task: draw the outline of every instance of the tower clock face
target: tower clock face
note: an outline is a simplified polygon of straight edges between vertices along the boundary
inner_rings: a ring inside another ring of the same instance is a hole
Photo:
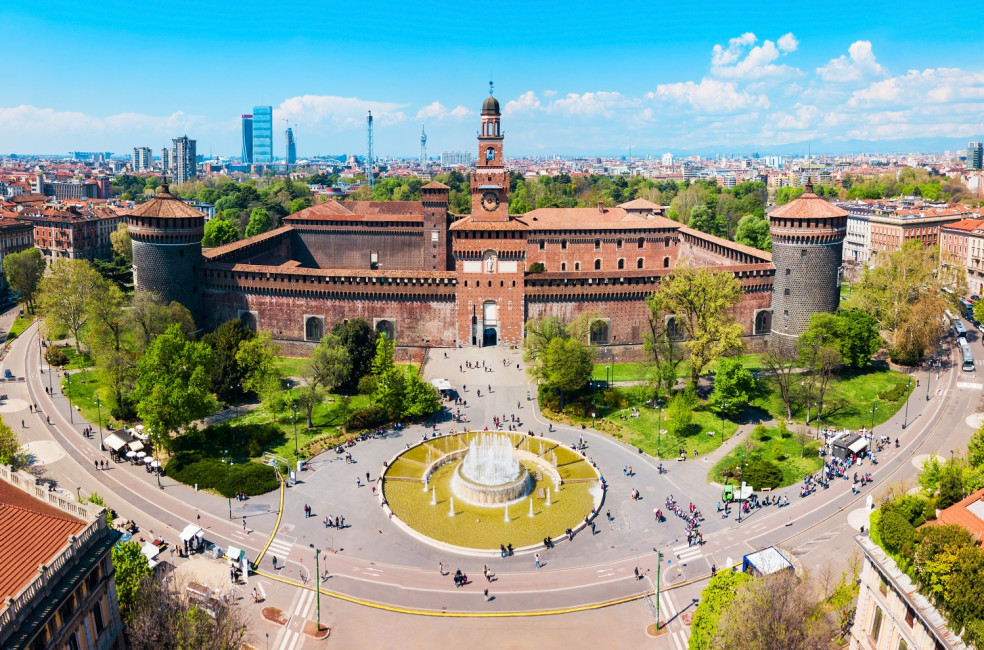
[[[485,154],[486,161],[491,161],[495,159],[495,152],[494,148],[490,147],[486,149],[486,156]]]
[[[487,211],[495,211],[499,205],[499,199],[497,194],[493,192],[485,192],[482,196],[482,207]]]

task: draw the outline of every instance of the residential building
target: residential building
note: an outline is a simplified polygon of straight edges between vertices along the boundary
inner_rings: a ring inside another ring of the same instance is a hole
[[[863,201],[856,201],[839,205],[848,212],[847,229],[844,245],[843,257],[845,261],[863,264],[868,261],[871,244],[871,234],[869,218],[874,211],[871,205]]]
[[[33,247],[33,225],[28,222],[18,219],[0,210],[0,267],[2,267],[2,260],[8,254],[22,251]],[[6,289],[7,285],[6,274],[0,274],[0,289]]]
[[[80,180],[48,181],[39,171],[35,178],[34,192],[60,201],[70,199],[90,199],[99,198],[100,186],[92,179]]]
[[[13,471],[9,466],[0,466],[0,625],[0,646],[6,650],[68,649],[73,650],[121,650],[126,647],[116,593],[111,551],[121,535],[107,526],[104,508],[76,501],[37,483],[35,477],[23,471]]]
[[[273,147],[273,119],[271,106],[258,106],[253,109],[252,130],[253,139],[252,154],[252,163],[266,164],[274,162]]]
[[[969,209],[957,207],[951,208],[929,208],[918,210],[902,210],[886,215],[873,215],[869,217],[870,229],[870,257],[882,252],[893,252],[899,250],[904,243],[914,240],[920,240],[927,247],[937,247],[939,243],[939,233],[942,226],[959,221],[971,213]]]
[[[165,175],[172,171],[170,150],[165,146],[161,151],[161,168]]]
[[[443,152],[441,155],[441,166],[445,168],[456,167],[462,166],[467,167],[471,166],[472,162],[472,156],[470,152],[460,151],[456,152]]]
[[[286,140],[286,164],[290,165],[296,163],[296,144],[293,133],[292,128],[288,127],[285,132]]]
[[[58,258],[83,259],[108,259],[112,257],[111,233],[115,231],[120,223],[125,221],[126,217],[109,207],[73,206],[66,209],[59,209],[48,206],[36,206],[26,207],[17,212],[16,219],[31,223],[33,230],[33,243],[42,253],[49,265]]]
[[[943,616],[924,595],[918,592],[916,586],[891,558],[865,534],[855,538],[863,553],[863,564],[859,573],[859,591],[857,608],[849,640],[849,650],[966,650],[967,646],[956,633],[949,629]]]
[[[242,160],[243,164],[251,164],[253,161],[253,115],[249,114],[241,114],[242,126]]]
[[[674,159],[673,154],[668,152],[663,154],[661,158],[661,162],[662,166],[667,167],[672,167]]]
[[[984,295],[984,219],[965,219],[942,227],[940,233],[940,248],[945,263],[950,259],[964,266],[969,290],[971,294]]]
[[[189,139],[186,135],[172,140],[173,163],[175,182],[179,184],[195,178],[197,178],[197,164],[196,141]]]
[[[132,167],[134,172],[144,172],[152,169],[152,156],[150,147],[135,147],[133,150],[133,163]]]
[[[967,151],[967,157],[966,170],[980,170],[984,169],[984,144],[975,141],[969,143]]]

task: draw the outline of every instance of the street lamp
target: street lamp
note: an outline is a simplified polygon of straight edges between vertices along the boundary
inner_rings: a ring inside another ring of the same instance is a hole
[[[871,425],[869,430],[873,433],[874,423],[874,419],[877,406],[876,401],[873,401],[873,403],[871,411]]]
[[[905,406],[904,422],[901,429],[905,430],[907,426],[907,418],[909,398],[911,395],[911,391],[908,390],[911,386],[911,376],[907,383],[907,395],[906,399]]]
[[[655,631],[659,632],[659,616],[660,612],[659,608],[660,590],[660,581],[661,567],[662,553],[654,548],[657,554],[657,570],[656,593],[656,622]]]
[[[316,600],[317,622],[317,630],[320,634],[320,576],[319,559],[321,550],[314,547],[314,543],[309,546],[315,550],[315,560],[316,572],[315,576]]]
[[[932,362],[930,361],[927,365],[927,386],[926,401],[930,401],[930,387],[932,372]]]
[[[295,459],[299,458],[298,441],[297,437],[296,424],[297,406],[296,402],[293,398],[293,395],[291,395],[291,402],[292,420],[293,432],[295,439]]]
[[[230,469],[232,462],[229,458],[227,451],[224,451],[225,458],[225,462],[227,469],[227,494],[229,513],[229,519],[232,520],[231,499],[231,488]]]
[[[74,425],[74,415],[72,412],[73,406],[72,408],[71,387],[71,375],[67,370],[66,372],[68,388],[68,400],[70,416],[70,422]]]
[[[101,400],[97,394],[95,397],[95,402],[97,406],[98,421],[98,425],[100,438],[100,447],[101,451],[105,451],[105,447],[103,443],[102,431],[101,426]]]
[[[660,451],[661,429],[661,407],[657,406],[656,408],[658,416],[657,441],[657,459],[660,460]]]
[[[77,486],[77,490],[78,502],[81,503],[81,496],[80,492],[81,488]],[[952,452],[951,453],[952,455]]]
[[[746,463],[747,447],[743,449],[742,462],[739,468],[740,476],[739,493],[739,497],[743,497],[743,468]],[[740,525],[742,518],[742,503],[738,504],[738,522]],[[742,499],[739,499],[741,503]]]

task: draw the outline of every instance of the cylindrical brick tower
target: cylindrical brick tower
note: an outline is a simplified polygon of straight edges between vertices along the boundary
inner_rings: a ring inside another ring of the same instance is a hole
[[[202,242],[205,215],[169,193],[169,188],[165,179],[154,198],[134,209],[128,216],[128,227],[132,242],[133,268],[135,291],[155,291],[167,302],[176,301],[188,308],[197,323],[202,322],[199,282],[202,265]]]
[[[773,261],[775,268],[771,329],[773,343],[781,344],[792,343],[808,326],[811,314],[836,311],[839,305],[842,247],[846,232],[847,212],[814,194],[812,186],[808,184],[803,195],[769,214]]]

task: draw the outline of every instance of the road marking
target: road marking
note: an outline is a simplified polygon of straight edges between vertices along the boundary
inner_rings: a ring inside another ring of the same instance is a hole
[[[668,594],[662,593],[659,600],[659,607],[664,623],[668,623],[676,614],[671,600]]]
[[[970,382],[965,382],[959,381],[955,384],[957,388],[963,388],[979,390],[984,389],[984,383]]]
[[[701,557],[703,553],[700,546],[695,546],[682,545],[672,549],[678,560],[682,563],[690,562]]]
[[[274,538],[269,545],[268,551],[279,557],[283,557],[285,560],[293,549],[293,543]]]
[[[299,633],[289,630],[285,630],[284,636],[278,650],[292,650],[296,647],[300,637]]]
[[[304,617],[306,612],[310,608],[315,596],[315,591],[306,589],[298,600],[294,610],[293,615],[299,617]]]
[[[674,643],[678,650],[687,650],[688,646],[683,631],[676,631],[671,633],[671,638],[673,639]]]
[[[257,581],[257,587],[260,594],[262,600],[265,601],[267,597],[266,594],[264,586],[262,581]]]

